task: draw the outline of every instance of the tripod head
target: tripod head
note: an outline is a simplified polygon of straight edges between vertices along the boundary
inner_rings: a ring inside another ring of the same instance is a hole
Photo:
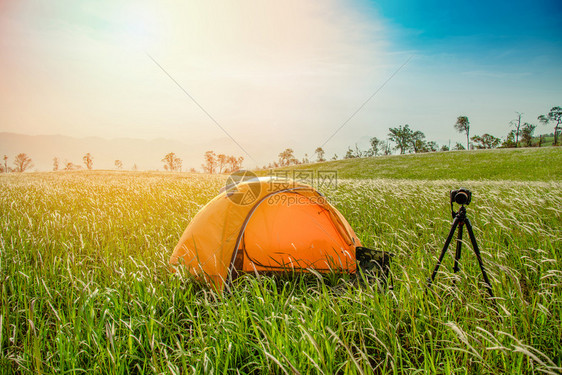
[[[461,188],[457,190],[450,190],[450,201],[452,217],[455,218],[458,214],[462,214],[464,216],[466,212],[466,208],[464,206],[470,204],[472,196],[472,192],[468,189],[464,188]],[[453,202],[461,205],[458,212],[454,212]]]

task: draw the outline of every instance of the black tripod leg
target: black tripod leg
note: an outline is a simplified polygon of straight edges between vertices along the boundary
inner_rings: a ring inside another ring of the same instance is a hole
[[[459,261],[461,257],[462,238],[464,222],[462,221],[461,221],[458,226],[458,234],[456,246],[456,251],[455,255],[454,268],[453,267],[454,273],[458,272],[460,268],[459,265]]]
[[[452,224],[449,234],[446,240],[443,248],[436,265],[432,274],[428,280],[428,287],[431,287],[431,285],[434,280],[439,268],[445,254],[448,248],[453,236],[456,229],[459,223],[459,220],[456,216]]]
[[[483,261],[481,257],[480,251],[477,244],[475,236],[473,232],[471,224],[468,218],[466,218],[466,224],[470,239],[482,273],[486,286],[487,290],[491,297],[494,297],[493,290],[484,266]]]

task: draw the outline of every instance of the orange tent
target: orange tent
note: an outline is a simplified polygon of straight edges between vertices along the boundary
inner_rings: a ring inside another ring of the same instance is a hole
[[[291,180],[278,180],[271,178],[256,178],[233,185],[217,196],[196,214],[185,230],[170,259],[170,263],[174,269],[183,264],[191,274],[212,284],[220,291],[240,272],[283,271],[305,271],[310,268],[322,272],[333,271],[354,273],[356,269],[356,248],[362,244],[346,220],[337,209],[327,202],[324,196],[308,185]]]

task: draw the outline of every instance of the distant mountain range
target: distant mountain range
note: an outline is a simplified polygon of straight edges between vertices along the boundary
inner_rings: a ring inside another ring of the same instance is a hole
[[[106,139],[97,137],[78,138],[60,135],[37,135],[33,136],[13,133],[0,132],[0,157],[6,154],[9,158],[8,164],[12,167],[14,157],[20,153],[25,153],[32,158],[34,166],[31,170],[46,171],[53,169],[53,158],[58,157],[61,166],[69,162],[83,166],[83,156],[87,153],[93,155],[94,169],[115,169],[115,160],[122,160],[124,169],[132,169],[135,164],[139,170],[163,170],[163,164],[161,160],[166,154],[173,152],[183,160],[183,170],[188,170],[193,167],[199,170],[203,160],[203,154],[210,147],[203,144],[187,144],[183,142],[163,138],[148,140],[129,138]]]

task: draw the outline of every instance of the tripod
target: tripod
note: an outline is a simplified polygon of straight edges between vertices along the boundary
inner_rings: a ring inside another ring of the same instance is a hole
[[[434,280],[443,259],[446,253],[456,229],[458,226],[458,234],[456,246],[456,250],[454,264],[454,273],[458,272],[460,268],[459,265],[459,261],[461,257],[463,226],[466,225],[473,249],[479,264],[484,280],[486,284],[486,288],[490,296],[494,297],[491,284],[485,270],[482,258],[472,228],[470,221],[466,215],[466,209],[464,205],[462,205],[457,213],[452,210],[453,222],[450,231],[436,265],[431,276],[428,279],[428,287],[431,287],[431,285]]]

